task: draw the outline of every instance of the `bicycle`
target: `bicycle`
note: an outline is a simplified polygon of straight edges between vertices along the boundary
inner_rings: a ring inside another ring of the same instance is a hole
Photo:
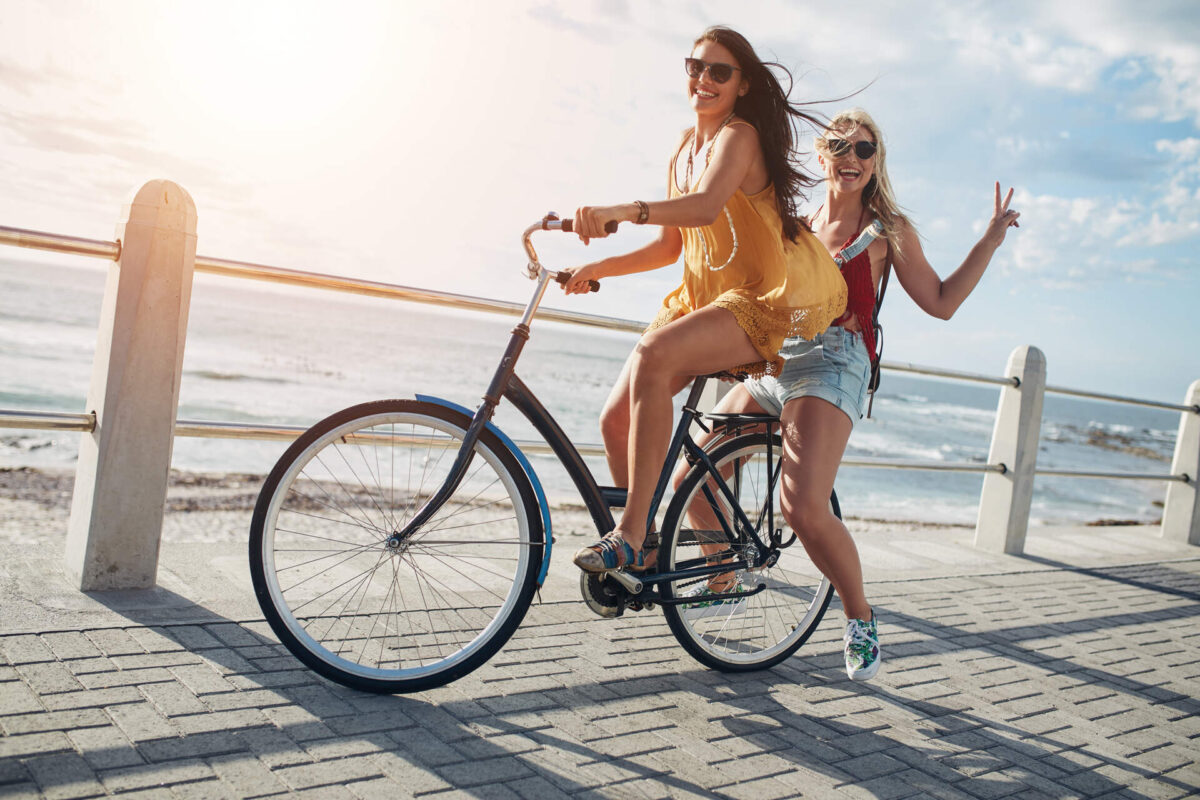
[[[501,399],[507,399],[530,421],[569,473],[600,536],[615,528],[612,509],[625,506],[625,489],[599,485],[581,455],[514,369],[549,281],[567,277],[542,266],[532,245],[531,234],[541,230],[571,231],[571,220],[549,215],[526,229],[522,241],[529,260],[526,274],[538,282],[476,412],[429,395],[364,403],[337,412],[309,428],[282,454],[260,491],[251,523],[250,566],[256,597],[275,635],[298,659],[326,678],[360,690],[387,693],[422,691],[444,685],[478,668],[504,645],[521,622],[548,571],[553,542],[550,508],[540,481],[524,453],[489,420]],[[764,670],[791,656],[813,634],[831,599],[833,590],[774,512],[783,459],[777,417],[750,414],[718,415],[696,411],[706,376],[694,380],[673,435],[649,512],[651,530],[681,453],[689,465],[663,516],[656,566],[647,572],[581,573],[581,592],[589,608],[606,618],[661,606],[674,637],[699,662],[722,671]],[[715,576],[737,576],[736,590],[701,598],[695,591]],[[704,448],[689,433],[693,423],[724,434]],[[829,502],[841,517],[835,493]]]

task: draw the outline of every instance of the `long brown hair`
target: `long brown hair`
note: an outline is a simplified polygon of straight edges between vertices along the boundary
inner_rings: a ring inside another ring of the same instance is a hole
[[[736,100],[734,113],[752,124],[758,133],[769,178],[774,187],[785,237],[794,242],[807,224],[797,213],[797,200],[805,190],[814,186],[822,180],[805,169],[796,152],[796,132],[792,124],[801,120],[821,132],[826,126],[816,117],[788,99],[794,81],[789,69],[775,62],[763,62],[743,35],[725,26],[713,26],[704,31],[693,46],[710,41],[727,48],[737,61],[749,86],[747,93]],[[784,90],[773,70],[778,70],[788,77],[788,90]]]

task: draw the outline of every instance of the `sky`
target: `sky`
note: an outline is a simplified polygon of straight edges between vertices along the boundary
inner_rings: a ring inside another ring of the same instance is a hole
[[[197,205],[199,254],[517,301],[529,297],[519,233],[547,211],[665,196],[668,161],[681,132],[691,124],[682,60],[708,24],[729,24],[794,75],[793,101],[848,99],[811,106],[824,114],[860,105],[880,123],[897,198],[919,230],[929,262],[945,278],[961,263],[991,215],[994,180],[1014,189],[1021,222],[997,253],[976,291],[949,322],[925,316],[894,281],[883,312],[887,360],[999,375],[1014,348],[1034,344],[1046,354],[1049,384],[1178,403],[1200,375],[1200,279],[1194,252],[1200,240],[1200,5],[1193,0],[1146,2],[860,2],[839,6],[812,3],[596,0],[456,2],[184,1],[41,2],[5,0],[0,37],[0,225],[111,241],[123,206],[147,180],[165,178],[184,186]],[[609,281],[598,294],[566,298],[552,289],[547,306],[646,321],[681,277],[678,265]],[[617,235],[586,248],[569,236],[545,234],[536,242],[544,264],[564,267],[642,245],[651,232],[625,225]],[[822,198],[817,189],[800,206],[814,210]],[[3,247],[0,258],[31,257]]]

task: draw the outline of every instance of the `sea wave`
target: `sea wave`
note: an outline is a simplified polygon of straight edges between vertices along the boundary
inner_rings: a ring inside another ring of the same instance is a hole
[[[291,382],[281,377],[274,377],[258,375],[250,375],[234,372],[224,372],[208,369],[187,370],[185,374],[198,378],[232,382],[242,381],[275,384],[286,384]]]
[[[1108,424],[1092,421],[1084,425],[1069,423],[1051,423],[1043,425],[1042,440],[1061,444],[1080,445],[1157,461],[1170,461],[1173,453],[1175,434],[1121,424]]]

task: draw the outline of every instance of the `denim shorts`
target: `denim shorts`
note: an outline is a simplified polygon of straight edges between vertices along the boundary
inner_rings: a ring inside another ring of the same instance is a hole
[[[745,381],[744,385],[752,397],[765,411],[779,415],[787,401],[801,397],[818,397],[832,404],[847,414],[853,424],[862,417],[870,371],[870,360],[862,336],[838,326],[832,326],[813,339],[787,338],[779,352],[785,360],[780,376]]]

